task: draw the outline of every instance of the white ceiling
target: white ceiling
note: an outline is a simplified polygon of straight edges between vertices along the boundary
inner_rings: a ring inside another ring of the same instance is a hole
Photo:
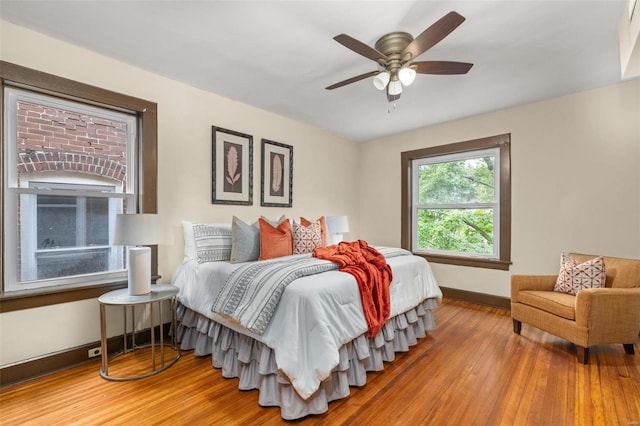
[[[363,1],[119,1],[112,0],[35,1],[0,0],[0,18],[110,56],[194,86],[328,130],[354,140],[366,140],[464,117],[615,83],[621,81],[617,28],[626,5],[624,0],[583,0]],[[344,33],[372,46],[380,36],[393,31],[406,31],[416,36],[452,9],[464,16],[466,21],[436,46],[420,56],[418,60],[450,60],[475,63],[467,75],[442,76],[418,75],[414,83],[405,90],[395,109],[390,114],[384,92],[377,91],[368,79],[331,91],[323,89],[328,85],[376,69],[377,64],[353,52],[333,40],[333,36]]]

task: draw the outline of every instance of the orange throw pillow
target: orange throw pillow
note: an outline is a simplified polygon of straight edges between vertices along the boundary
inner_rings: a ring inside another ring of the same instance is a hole
[[[263,260],[292,255],[292,233],[290,223],[288,219],[285,220],[276,227],[274,227],[266,221],[259,217],[260,237],[260,255],[259,260]]]
[[[326,221],[324,216],[322,216],[315,221],[320,224],[321,234],[321,246],[324,247],[327,245],[327,234]],[[303,217],[300,217],[300,221],[301,225],[305,227],[309,227],[313,222]]]

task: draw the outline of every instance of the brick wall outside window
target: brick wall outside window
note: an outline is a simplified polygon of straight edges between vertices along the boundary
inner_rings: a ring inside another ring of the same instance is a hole
[[[54,171],[78,172],[112,179],[124,183],[126,174],[126,123],[114,121],[27,102],[19,101],[17,111],[17,156],[18,175]]]

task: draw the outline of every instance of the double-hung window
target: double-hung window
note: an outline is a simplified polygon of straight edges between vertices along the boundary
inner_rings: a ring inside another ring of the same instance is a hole
[[[418,254],[438,262],[503,269],[508,268],[510,253],[510,182],[509,135],[499,136],[403,153],[403,172],[407,178],[403,181],[403,228],[403,246]]]
[[[6,87],[4,91],[4,223],[5,241],[4,292],[105,283],[126,278],[123,247],[111,246],[116,215],[120,213],[132,213],[136,211],[136,182],[138,122],[135,114],[51,96],[18,88]]]
[[[0,291],[0,313],[98,297],[106,291],[126,286],[124,248],[111,246],[115,214],[120,213],[157,213],[157,103],[82,83],[0,60],[1,108],[3,122],[2,141],[2,190],[3,206],[0,210],[2,267],[2,287]],[[157,248],[152,246],[152,274],[157,275]]]

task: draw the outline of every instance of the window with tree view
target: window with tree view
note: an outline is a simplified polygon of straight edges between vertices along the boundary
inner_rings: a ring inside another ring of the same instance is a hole
[[[414,181],[417,187],[414,192],[417,199],[414,203],[414,225],[417,237],[414,243],[413,252],[449,252],[461,254],[495,257],[499,243],[494,236],[496,213],[499,209],[496,199],[497,190],[496,183],[499,179],[495,165],[496,156],[499,155],[497,149],[414,160]]]
[[[507,270],[510,260],[510,139],[509,134],[402,153],[404,171],[407,179],[403,181],[403,193],[407,195],[403,200],[403,246],[434,261]]]

